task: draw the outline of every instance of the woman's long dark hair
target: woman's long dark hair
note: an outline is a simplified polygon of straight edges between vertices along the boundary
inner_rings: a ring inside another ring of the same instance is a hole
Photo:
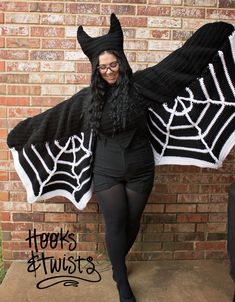
[[[119,64],[119,77],[112,90],[112,110],[113,130],[113,134],[117,132],[121,129],[125,129],[127,121],[130,117],[133,110],[133,105],[130,101],[130,93],[132,86],[132,72],[130,67],[124,54],[121,54],[115,51],[104,51],[108,53],[115,55]],[[98,56],[92,65],[91,89],[92,95],[92,99],[91,103],[89,107],[89,125],[93,130],[93,132],[96,136],[99,132],[100,122],[101,121],[102,111],[106,98],[108,89],[110,86],[100,75],[99,71],[97,67],[99,64],[99,59]]]

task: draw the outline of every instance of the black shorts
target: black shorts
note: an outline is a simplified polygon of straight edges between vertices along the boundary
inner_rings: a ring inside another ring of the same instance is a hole
[[[152,189],[154,181],[154,175],[155,167],[152,149],[150,144],[148,143],[125,149],[119,148],[115,145],[102,145],[98,146],[98,152],[96,152],[96,158],[94,168],[94,191],[96,192],[108,189],[117,184],[124,183],[127,188],[140,193],[149,194]]]

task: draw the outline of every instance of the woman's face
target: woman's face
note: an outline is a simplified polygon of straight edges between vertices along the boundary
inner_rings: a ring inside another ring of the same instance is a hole
[[[113,54],[107,52],[103,52],[99,57],[99,64],[98,68],[101,76],[109,85],[111,85],[115,84],[118,79],[119,75],[119,64],[116,56]]]

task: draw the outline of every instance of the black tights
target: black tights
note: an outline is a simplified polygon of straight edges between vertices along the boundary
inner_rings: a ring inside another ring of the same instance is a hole
[[[124,183],[120,183],[115,185],[109,189],[97,192],[96,195],[98,203],[102,211],[104,217],[106,229],[106,233],[105,237],[108,254],[110,259],[116,280],[121,287],[122,294],[127,297],[131,292],[128,281],[127,276],[125,260],[125,257],[131,248],[137,236],[139,229],[141,216],[148,199],[149,194],[138,193],[127,188]]]

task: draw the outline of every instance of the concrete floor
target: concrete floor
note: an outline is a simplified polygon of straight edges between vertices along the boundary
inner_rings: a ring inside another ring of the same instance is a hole
[[[128,262],[128,270],[130,283],[136,296],[137,302],[232,302],[234,283],[231,279],[228,273],[229,269],[227,261],[204,261],[206,260],[180,261],[170,261]],[[98,273],[87,274],[84,268],[83,273],[75,273],[68,278],[68,273],[64,271],[54,274],[47,274],[42,270],[42,266],[36,271],[37,276],[27,271],[28,265],[24,263],[15,263],[10,267],[4,280],[0,287],[0,302],[67,302],[106,302],[119,302],[118,296],[114,282],[112,281],[110,264],[106,262],[95,264],[95,268]],[[64,286],[61,282],[44,289],[38,289],[36,286],[39,282],[49,277],[53,277],[60,276],[60,278],[54,278],[39,284],[42,286],[49,286],[61,280],[77,280],[75,276],[92,281],[98,281],[99,273],[101,277],[100,282],[90,282],[79,279],[79,284],[76,286]]]

